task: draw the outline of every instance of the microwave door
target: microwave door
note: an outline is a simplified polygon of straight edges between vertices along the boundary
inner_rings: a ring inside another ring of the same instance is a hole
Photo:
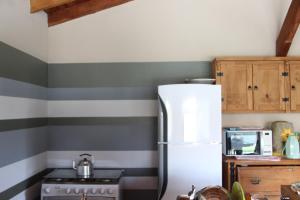
[[[261,151],[260,146],[260,137],[259,132],[231,132],[230,134],[229,132],[228,142],[227,140],[226,145],[228,145],[228,154],[231,155],[260,155]]]

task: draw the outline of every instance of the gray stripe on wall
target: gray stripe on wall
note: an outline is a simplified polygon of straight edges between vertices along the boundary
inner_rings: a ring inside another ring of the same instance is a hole
[[[156,140],[157,142],[157,119],[152,117],[146,117],[144,118],[81,118],[53,119],[49,119],[49,134],[48,149],[51,151],[91,151],[104,150],[108,151],[145,150],[157,150]],[[69,125],[62,125],[67,124]]]
[[[146,86],[142,87],[109,87],[87,88],[48,88],[48,99],[51,100],[136,100],[153,99],[157,99],[157,87],[153,86]]]
[[[204,62],[162,62],[132,63],[105,63],[63,64],[49,64],[49,69],[48,83],[50,88],[69,88],[76,87],[74,88],[95,87],[106,87],[123,86],[127,87],[136,86],[156,86],[161,84],[182,83],[187,78],[205,78],[210,77],[211,67],[210,69],[211,62],[202,61]]]
[[[3,200],[7,200],[12,198],[30,187],[39,182],[43,179],[44,176],[52,171],[52,169],[46,169],[29,178],[21,182],[6,190],[0,193],[0,199]]]
[[[0,77],[0,95],[4,96],[21,97],[27,98],[44,99],[46,100],[47,98],[47,88],[33,84],[19,81],[14,80]]]
[[[157,117],[105,117],[58,117],[56,118],[48,118],[48,124],[51,125],[62,125],[60,126],[69,125],[105,125],[112,126],[116,125],[117,126],[125,126],[127,125],[131,127],[128,127],[133,129],[137,128],[141,125],[153,125],[156,132],[156,129]]]
[[[124,176],[158,176],[158,169],[156,168],[126,168],[124,172]]]
[[[26,82],[43,86],[47,86],[47,72],[48,64],[32,56],[10,46],[0,41],[0,58],[1,62],[0,73],[0,77],[3,77],[20,81]]]
[[[156,200],[157,198],[157,190],[124,190],[123,193],[123,199],[126,200]]]
[[[0,120],[0,132],[5,131],[20,129],[26,129],[36,127],[47,126],[48,122],[48,119],[46,118],[28,118],[26,119],[14,119],[4,120]]]
[[[16,162],[35,155],[43,152],[47,150],[47,127],[38,127],[40,128],[22,129],[21,130],[5,131],[0,133],[0,145],[1,149],[0,154],[0,167]]]
[[[144,131],[145,127],[140,127],[135,130],[130,128],[126,128],[126,126],[59,126],[49,126],[49,146],[48,150],[53,151],[96,151],[100,150],[107,151],[122,151],[145,150],[156,150],[156,136],[151,129],[153,129],[152,127]]]

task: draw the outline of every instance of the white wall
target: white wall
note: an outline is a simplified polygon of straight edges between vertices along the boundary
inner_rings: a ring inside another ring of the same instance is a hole
[[[47,61],[48,53],[48,42],[47,38],[48,32],[47,18],[46,14],[42,12],[35,14],[30,14],[30,0],[0,0],[0,40],[7,44],[25,52],[44,61]]]
[[[223,114],[222,118],[223,126],[226,127],[234,126],[255,127],[261,127],[270,128],[271,126],[271,122],[276,121],[288,121],[293,123],[295,131],[300,131],[300,122],[299,124],[300,118],[300,114],[298,113],[272,113],[268,114],[264,113],[265,114],[260,114],[254,113],[256,114],[252,114],[246,113],[248,114]]]
[[[151,61],[203,61],[212,60],[214,56],[235,55],[266,55],[271,56],[275,55],[275,42],[291,0],[220,0],[136,0],[129,3],[74,20],[49,28],[49,63],[56,63],[98,62]],[[294,55],[300,52],[300,34],[298,34],[289,54]]]

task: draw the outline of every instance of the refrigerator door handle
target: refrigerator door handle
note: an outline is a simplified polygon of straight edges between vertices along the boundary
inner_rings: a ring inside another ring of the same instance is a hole
[[[158,200],[161,200],[165,194],[167,188],[168,182],[168,161],[167,163],[168,157],[168,146],[166,145],[161,145],[163,146],[159,147],[160,151],[162,151],[158,153],[161,154],[160,160],[161,164],[159,166],[159,173],[163,173],[160,176],[158,192]],[[160,112],[159,111],[160,118],[159,116],[160,120],[159,122],[160,124],[159,129],[160,138],[159,136],[160,142],[159,140],[158,144],[167,144],[168,138],[168,128],[167,124],[168,120],[167,111],[166,107],[161,97],[159,96],[159,106]]]
[[[159,145],[165,145],[169,143],[167,142],[165,142],[161,141],[163,142],[158,142]]]

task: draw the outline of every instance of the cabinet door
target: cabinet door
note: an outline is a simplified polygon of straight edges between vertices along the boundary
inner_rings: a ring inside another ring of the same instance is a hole
[[[253,110],[252,91],[252,66],[244,62],[223,62],[219,64],[219,69],[221,73],[217,78],[218,82],[222,85],[223,111],[228,112],[247,112]]]
[[[283,112],[286,110],[285,93],[284,77],[282,73],[284,72],[284,62],[265,62],[260,62],[253,64],[253,80],[254,110],[257,112]]]
[[[289,67],[290,65],[290,81],[291,99],[290,97],[291,105],[291,111],[300,111],[300,62],[290,62]]]

